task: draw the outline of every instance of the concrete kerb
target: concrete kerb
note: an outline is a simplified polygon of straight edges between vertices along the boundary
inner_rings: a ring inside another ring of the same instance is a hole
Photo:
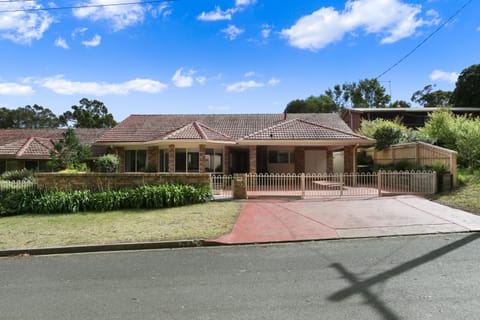
[[[137,250],[168,249],[205,246],[204,240],[182,240],[178,241],[147,242],[133,243],[106,244],[96,245],[87,245],[65,246],[56,247],[34,248],[26,248],[14,249],[0,250],[0,257],[18,256],[27,255],[42,255],[65,254],[85,253],[94,252],[120,251]]]
[[[479,231],[467,231],[463,232],[444,232],[418,233],[399,235],[385,235],[358,237],[349,237],[322,239],[310,239],[288,240],[260,242],[230,243],[223,243],[212,240],[187,240],[175,241],[153,242],[129,243],[94,245],[71,246],[36,248],[14,249],[0,250],[0,257],[31,256],[67,254],[89,253],[102,252],[128,251],[143,250],[172,249],[202,247],[227,247],[238,246],[267,245],[328,241],[350,240],[363,239],[392,238],[414,236],[430,236],[455,233],[456,234],[465,234],[476,233]]]

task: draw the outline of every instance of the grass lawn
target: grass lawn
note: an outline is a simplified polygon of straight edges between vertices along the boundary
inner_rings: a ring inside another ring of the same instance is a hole
[[[52,215],[24,215],[0,218],[0,249],[48,247],[53,246],[85,244],[98,244],[176,240],[203,239],[212,239],[230,232],[235,222],[241,207],[241,203],[231,201],[227,202],[213,202],[174,208],[154,210],[116,211],[101,213],[58,214]]]
[[[441,194],[437,195],[432,199],[438,202],[449,206],[467,211],[475,214],[480,215],[480,171],[475,172],[474,174],[468,173],[465,171],[459,171],[459,180],[462,182],[459,188],[449,193]]]

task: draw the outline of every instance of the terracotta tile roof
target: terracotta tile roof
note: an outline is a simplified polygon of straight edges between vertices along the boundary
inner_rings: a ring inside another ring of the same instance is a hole
[[[336,114],[286,114],[238,114],[211,114],[209,115],[132,115],[130,116],[111,130],[107,132],[97,141],[101,143],[145,142],[164,139],[165,137],[174,132],[194,123],[201,124],[202,128],[207,127],[213,131],[226,136],[234,140],[238,140],[267,128],[280,124],[293,119],[302,119],[312,123],[324,126],[333,129],[341,130],[347,133],[353,133],[346,123]],[[189,129],[184,129],[190,134],[195,135],[193,128],[189,127]]]
[[[273,126],[251,134],[243,138],[242,140],[348,140],[361,139],[368,140],[367,138],[354,134],[350,130],[346,131],[329,127],[301,119],[291,119]]]
[[[213,141],[232,141],[231,137],[230,137],[207,126],[201,123],[194,121],[171,133],[164,137],[165,140],[178,140],[187,139],[192,140],[197,139]]]
[[[47,138],[41,138],[31,137],[29,138],[22,138],[6,144],[1,146],[0,147],[0,156],[8,156],[12,158],[33,158],[38,159],[42,158],[47,159],[50,157],[50,153],[54,150],[53,144],[51,140]]]
[[[66,129],[0,129],[0,157],[5,158],[17,158],[46,159],[50,157],[50,154],[53,149],[53,142],[62,139]],[[75,129],[75,133],[83,145],[91,147],[95,142],[107,129],[86,129]],[[98,147],[93,147],[93,155],[101,154],[104,150],[98,150]]]

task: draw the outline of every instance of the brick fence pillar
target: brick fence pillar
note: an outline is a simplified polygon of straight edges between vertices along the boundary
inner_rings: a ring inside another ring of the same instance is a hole
[[[236,199],[247,199],[247,183],[246,179],[247,179],[246,174],[234,174],[232,184],[232,190],[233,198]]]

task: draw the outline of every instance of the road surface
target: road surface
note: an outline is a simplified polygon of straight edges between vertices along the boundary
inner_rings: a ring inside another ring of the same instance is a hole
[[[429,236],[329,241],[250,246],[196,248],[149,251],[6,258],[0,259],[0,319],[83,319],[370,319],[478,319],[480,315],[480,233]]]

